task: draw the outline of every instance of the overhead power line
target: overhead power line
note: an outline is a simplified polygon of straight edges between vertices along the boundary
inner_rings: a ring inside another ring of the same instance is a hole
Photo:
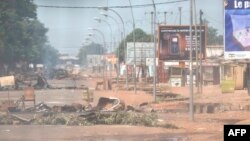
[[[205,13],[204,13],[205,18],[207,18],[210,19],[210,21],[209,22],[214,22],[217,23],[221,25],[223,24],[223,21],[217,19],[212,17]],[[211,20],[213,20],[211,21]]]
[[[37,5],[37,7],[48,8],[60,8],[75,9],[98,9],[102,7],[100,6],[61,6],[45,5]],[[188,1],[190,0],[175,0],[171,1],[158,3],[155,3],[155,5],[159,5],[170,4],[182,2]],[[150,7],[154,4],[144,4],[140,5],[132,5],[133,8],[139,8]],[[130,8],[132,7],[128,5],[126,6],[110,6],[107,8]]]

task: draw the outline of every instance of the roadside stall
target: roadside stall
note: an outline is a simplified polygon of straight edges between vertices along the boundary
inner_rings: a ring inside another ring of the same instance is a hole
[[[186,68],[178,67],[170,67],[169,70],[170,77],[169,82],[172,87],[180,87],[185,85],[185,77],[183,77],[184,75],[184,69]]]
[[[244,84],[245,80],[244,77],[246,69],[246,64],[240,61],[223,61],[222,64],[221,68],[222,74],[222,81],[221,83],[222,93],[233,92],[235,90],[240,90],[244,89],[245,83]]]
[[[210,60],[205,60],[202,64],[202,68],[203,72],[202,74],[203,84],[206,85],[216,85],[220,84],[220,66],[218,62]]]

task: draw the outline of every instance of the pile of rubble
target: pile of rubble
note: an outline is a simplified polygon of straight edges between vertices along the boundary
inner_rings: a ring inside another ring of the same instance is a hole
[[[122,111],[114,112],[90,111],[92,112],[70,113],[57,113],[53,112],[41,113],[34,113],[28,118],[26,118],[22,117],[22,114],[8,113],[0,113],[0,125],[9,125],[18,124],[25,125],[23,124],[44,125],[75,125],[79,126],[96,125],[100,124],[111,125],[115,124],[116,125],[133,125],[154,126],[158,126],[158,118],[156,114],[154,113],[144,113],[132,112]]]
[[[21,109],[11,107],[6,109],[7,111],[0,113],[0,125],[26,124],[39,125],[67,125],[82,126],[103,124],[106,125],[134,125],[151,126],[158,127],[158,126],[171,128],[175,128],[175,126],[170,125],[160,125],[158,117],[154,110],[150,107],[148,103],[144,103],[137,106],[132,106],[128,105],[125,108],[125,104],[120,99],[112,97],[110,98],[105,97],[101,97],[98,102],[98,104],[94,107],[90,106],[84,106],[80,104],[74,103],[70,105],[59,106],[55,106],[51,107],[44,103],[40,103],[32,107],[21,110]]]
[[[36,124],[57,125],[85,125],[83,126],[90,125],[102,124],[109,125],[115,124],[118,125],[137,125],[152,126],[156,126],[157,124],[157,118],[156,114],[151,113],[149,114],[144,114],[132,112],[120,111],[118,112],[88,112],[81,114],[75,114],[55,113],[48,113],[43,115],[38,118],[32,120],[30,124]]]
[[[1,82],[1,77],[8,77],[10,76],[14,78],[12,83],[11,86],[7,86],[0,84],[0,90],[8,90],[17,89],[15,90],[26,88],[24,87],[30,86],[34,87],[36,89],[63,89],[61,88],[70,89],[84,89],[87,87],[85,86],[79,86],[61,87],[57,87],[50,85],[47,79],[69,79],[73,81],[80,80],[86,80],[87,78],[91,78],[91,76],[90,75],[80,74],[81,73],[73,74],[69,74],[66,70],[60,69],[57,70],[53,70],[52,69],[51,74],[49,74],[38,72],[33,71],[23,72],[12,72],[7,76],[1,76],[0,79]],[[6,79],[2,81],[9,82],[10,80],[10,79]]]

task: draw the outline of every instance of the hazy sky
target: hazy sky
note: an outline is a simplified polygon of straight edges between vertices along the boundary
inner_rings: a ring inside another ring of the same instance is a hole
[[[112,27],[112,32],[116,42],[120,37],[119,29],[121,29],[122,25],[118,17],[114,13],[110,12],[106,12],[109,15],[116,19],[120,23],[119,28],[116,22],[110,18],[106,18],[100,15],[100,12],[105,12],[97,9],[76,9],[56,8],[52,8],[38,7],[37,12],[38,19],[46,26],[49,30],[47,34],[50,44],[57,49],[62,53],[68,53],[72,55],[76,55],[88,34],[92,32],[88,30],[89,27],[96,28],[102,31],[105,35],[106,42],[110,42],[110,30],[107,24],[103,22],[99,23],[92,18],[96,17],[100,17],[108,22]],[[197,6],[197,17],[200,9],[204,10],[204,16],[210,23],[209,25],[214,27],[218,29],[220,34],[224,33],[223,32],[223,11],[222,0],[196,0]],[[157,13],[158,11],[157,17],[159,22],[164,22],[164,16],[163,12],[167,11],[167,24],[172,25],[179,24],[179,14],[178,7],[182,7],[182,24],[189,24],[189,1],[167,4],[156,5]],[[129,0],[34,0],[36,5],[63,6],[81,6],[85,7],[90,6],[129,6]],[[148,33],[152,32],[151,31],[151,22],[150,14],[144,14],[153,11],[152,5],[147,7],[139,8],[133,8],[135,20],[136,27],[141,28]],[[122,17],[125,23],[125,29],[127,34],[132,31],[132,19],[131,12],[130,8],[114,8]],[[131,0],[132,5],[151,4],[153,0]],[[100,43],[102,42],[101,37],[98,33],[94,33],[97,34],[92,39]],[[168,2],[175,1],[177,0],[155,0],[155,3]]]

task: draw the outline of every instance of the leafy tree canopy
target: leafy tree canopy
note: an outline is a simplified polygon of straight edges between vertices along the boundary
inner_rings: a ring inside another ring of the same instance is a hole
[[[119,51],[120,55],[119,53],[120,57],[119,58],[120,62],[124,61],[126,47],[124,47],[124,41],[125,43],[129,42],[133,42],[133,32],[135,33],[135,42],[151,42],[152,37],[153,36],[146,33],[146,32],[139,28],[136,28],[135,30],[128,34],[125,39],[123,39],[121,43],[119,45]],[[117,50],[116,53],[117,54],[118,54]]]
[[[218,34],[218,29],[215,28],[211,26],[208,26],[207,37],[207,44],[210,45],[223,45],[223,36]],[[204,23],[207,25],[209,25],[209,20],[208,22],[205,18],[204,21]]]
[[[47,41],[46,32],[48,31],[43,24],[38,21],[36,13],[36,7],[33,2],[33,0],[1,0],[0,3],[0,64],[7,64],[12,65],[20,60],[21,60],[33,63],[36,62],[43,63],[44,59],[43,58],[45,54],[57,55],[57,51],[48,45]]]

